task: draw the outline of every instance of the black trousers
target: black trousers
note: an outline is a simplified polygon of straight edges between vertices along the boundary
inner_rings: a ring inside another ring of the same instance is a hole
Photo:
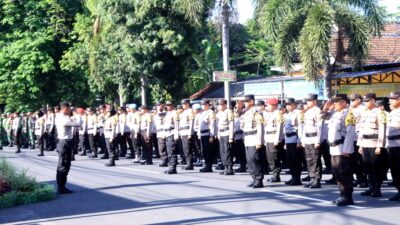
[[[293,180],[300,180],[300,178],[302,170],[302,163],[303,153],[302,149],[297,148],[297,143],[288,143],[287,145],[286,143],[287,158],[291,175]]]
[[[117,156],[116,152],[115,145],[116,138],[114,138],[111,142],[110,138],[105,138],[105,140],[106,146],[110,161],[114,162]]]
[[[188,166],[192,166],[193,162],[192,163],[193,151],[191,147],[192,140],[187,136],[181,136],[181,141],[182,149],[186,159],[186,162]]]
[[[82,152],[86,154],[87,147],[86,145],[88,138],[88,134],[86,133],[82,134],[79,134],[79,148],[80,148]]]
[[[225,166],[232,166],[233,164],[233,154],[231,149],[229,145],[229,137],[227,136],[221,136],[219,139],[219,150],[221,158],[222,164]]]
[[[134,151],[134,155],[139,158],[142,156],[141,141],[141,134],[138,134],[132,133],[132,137],[131,137],[133,149]]]
[[[74,155],[78,154],[79,142],[79,135],[80,134],[76,133],[73,135],[72,144],[72,151],[73,155]]]
[[[142,146],[143,156],[147,163],[152,163],[153,156],[152,141],[151,142],[150,137],[146,138],[146,134],[144,133],[142,133],[141,136],[141,142]]]
[[[282,160],[281,155],[282,155],[279,148],[279,145],[275,146],[274,143],[266,143],[266,152],[267,156],[266,157],[270,171],[274,177],[279,177],[282,167]]]
[[[311,179],[314,179],[320,181],[322,176],[321,173],[322,164],[321,159],[321,153],[320,149],[315,148],[315,145],[313,144],[306,144],[305,147],[305,152],[307,164],[308,172]]]
[[[123,135],[125,134],[118,133],[115,142],[116,140],[115,146],[114,146],[116,150],[116,154],[119,154],[126,155],[127,149],[127,141],[125,136]]]
[[[96,136],[93,134],[88,134],[87,138],[88,136],[89,147],[91,151],[92,151],[94,155],[97,155],[97,142],[95,140]]]
[[[50,150],[51,151],[55,149],[56,147],[57,142],[56,141],[55,129],[54,128],[51,130],[46,132],[45,135],[45,148],[46,150]]]
[[[134,154],[134,149],[133,142],[131,137],[131,135],[132,137],[131,132],[125,132],[124,135],[127,145],[127,148],[129,148],[131,156],[134,156],[135,152]]]
[[[265,167],[266,157],[265,149],[264,148],[256,149],[255,145],[250,147],[245,147],[246,153],[247,163],[250,174],[254,181],[258,181],[261,182],[264,178]]]
[[[97,148],[100,147],[101,151],[104,152],[105,156],[108,156],[108,151],[106,146],[104,133],[98,132],[97,131],[95,138],[95,144],[96,142],[95,146],[96,146],[94,150],[92,150],[96,152],[96,155],[98,150]]]
[[[22,137],[21,133],[22,133],[20,129],[19,129],[15,132],[14,133],[14,143],[16,146],[18,151],[19,150],[20,150],[22,142]]]
[[[331,159],[332,171],[337,180],[338,188],[339,186],[340,196],[350,200],[352,199],[353,187],[353,178],[352,161],[351,157],[339,156],[332,156]]]
[[[210,136],[201,136],[201,144],[202,154],[204,158],[206,166],[210,166],[211,167],[213,162],[212,159],[213,159],[212,150],[212,146],[210,144],[209,139],[210,141]]]
[[[176,146],[176,142],[174,139],[174,135],[170,136],[165,139],[166,147],[168,154],[169,167],[176,168],[178,161],[178,152]]]
[[[195,156],[195,157],[200,159],[203,158],[201,151],[201,142],[198,138],[198,137],[197,133],[196,133],[192,135],[191,141],[191,145],[190,147],[192,152]]]
[[[157,155],[158,157],[159,153],[159,148],[158,144],[157,135],[156,133],[151,133],[150,135],[151,145],[154,149],[154,155]],[[153,151],[153,149],[151,150]],[[151,153],[153,154],[153,152]]]
[[[359,146],[356,145],[356,142],[354,142],[354,153],[351,154],[352,162],[353,173],[356,174],[356,177],[358,181],[366,181],[366,174],[364,168],[363,158],[362,154],[359,153]]]
[[[169,162],[168,161],[168,156],[166,144],[166,139],[162,138],[157,138],[157,141],[159,153],[161,160],[161,164]]]
[[[366,172],[368,176],[368,181],[370,189],[374,190],[376,189],[380,189],[380,187],[383,181],[385,171],[385,167],[384,163],[386,162],[385,158],[386,150],[382,148],[381,151],[380,155],[376,155],[375,152],[375,148],[363,148],[363,155],[364,167]]]
[[[233,152],[239,163],[242,167],[246,167],[246,152],[243,139],[238,139],[240,140],[234,140],[233,145],[232,143],[232,148]]]
[[[71,165],[72,153],[72,144],[73,144],[72,140],[65,140],[59,139],[57,145],[58,154],[57,177],[56,176],[58,188],[60,190],[64,189],[67,181],[67,177],[70,170]]]
[[[35,135],[37,136],[38,146],[40,153],[41,154],[43,154],[44,150],[44,135]]]
[[[333,170],[332,169],[331,160],[330,147],[328,142],[326,141],[328,140],[324,140],[321,144],[320,149],[322,155],[323,161],[324,159],[325,168],[329,171]]]
[[[391,173],[393,180],[395,186],[399,193],[400,191],[400,147],[395,147],[387,149],[389,150],[390,167]]]

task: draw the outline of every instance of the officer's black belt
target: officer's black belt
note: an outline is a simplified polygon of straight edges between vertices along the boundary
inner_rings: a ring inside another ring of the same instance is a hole
[[[253,135],[257,134],[257,132],[255,129],[254,131],[244,132],[245,136]]]
[[[365,139],[377,139],[378,138],[378,134],[373,134],[371,135],[363,135],[362,137]]]
[[[95,128],[87,128],[87,130],[93,130]]]
[[[400,139],[400,135],[396,135],[392,136],[388,136],[388,140],[399,140]]]
[[[224,129],[219,129],[219,132],[224,132],[229,130],[229,128],[222,128]]]
[[[335,147],[339,145],[344,143],[345,139],[343,138],[341,139],[335,140],[334,142],[330,143],[329,144],[330,147]]]
[[[200,133],[202,134],[210,132],[210,130],[201,130]]]
[[[243,134],[243,131],[239,130],[241,131],[235,131],[235,134],[238,135]]]
[[[297,136],[297,133],[295,132],[291,132],[293,133],[286,133],[286,137],[290,137]]]
[[[175,128],[166,128],[168,129],[164,129],[164,131],[169,132],[167,131],[171,131]]]
[[[276,134],[276,131],[266,131],[267,136],[268,135],[272,134]]]
[[[182,130],[187,130],[191,127],[187,126],[183,126],[185,127],[181,127],[179,128],[180,132]]]
[[[305,136],[308,137],[316,137],[317,135],[317,133],[306,133]]]

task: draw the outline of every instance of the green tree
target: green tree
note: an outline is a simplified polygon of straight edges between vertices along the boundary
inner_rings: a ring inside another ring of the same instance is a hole
[[[306,1],[300,0],[258,0],[257,16],[263,32],[275,42],[275,54],[277,64],[290,72],[293,62],[293,58],[297,52],[300,54],[300,59],[303,66],[305,75],[309,80],[318,81],[321,79],[325,79],[326,96],[331,96],[331,77],[335,67],[340,65],[341,58],[339,53],[332,61],[331,47],[332,39],[332,35],[336,33],[339,41],[336,52],[339,52],[344,40],[348,41],[348,49],[341,52],[346,52],[349,57],[354,60],[355,65],[360,66],[362,62],[368,55],[370,35],[379,35],[384,25],[384,20],[383,11],[374,0],[310,0]]]

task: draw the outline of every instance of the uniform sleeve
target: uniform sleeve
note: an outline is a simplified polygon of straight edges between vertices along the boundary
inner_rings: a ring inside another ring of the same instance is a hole
[[[229,124],[229,141],[233,141],[234,135],[234,115],[233,111],[229,110],[229,116],[228,114]]]
[[[219,124],[219,113],[216,113],[215,116],[215,124],[214,128],[215,127],[214,131],[214,135],[209,134],[211,135],[209,136],[214,136],[218,138],[218,139],[220,138],[219,135],[219,126],[218,128]],[[211,131],[211,128],[210,129]]]
[[[278,112],[276,115],[276,124],[277,128],[276,129],[276,133],[274,143],[276,146],[283,138],[283,129],[284,121],[282,113]]]
[[[188,117],[189,121],[189,135],[192,136],[194,132],[193,128],[194,126],[194,113],[192,109],[190,109],[189,118]]]
[[[174,139],[177,140],[178,140],[179,136],[179,131],[180,115],[177,113],[179,112],[174,112],[173,115],[173,122],[175,127],[174,132]]]
[[[386,131],[387,119],[386,115],[384,111],[383,111],[379,113],[378,118],[378,130],[379,128],[378,135],[378,139],[376,148],[377,147],[384,148],[386,143]]]
[[[264,120],[262,116],[258,113],[255,113],[254,119],[256,120],[256,127],[257,131],[256,138],[256,145],[260,146],[263,145],[264,141]]]
[[[348,113],[346,116],[345,122],[346,130],[346,134],[343,146],[343,153],[352,154],[354,151],[354,141],[356,134],[355,128],[356,120],[352,112],[348,112]]]
[[[146,114],[147,124],[147,130],[146,132],[147,138],[150,138],[150,134],[153,121],[152,115],[148,114],[147,116]]]
[[[317,136],[315,145],[316,144],[320,144],[322,142],[323,134],[322,136],[323,123],[323,119],[321,117],[321,113],[320,113],[321,111],[318,107],[315,111],[315,116],[314,114],[315,118],[317,127]]]
[[[214,137],[215,136],[216,122],[215,124],[216,120],[216,117],[214,112],[212,111],[210,111],[209,118],[210,122],[209,120],[210,124],[209,122],[210,137]]]

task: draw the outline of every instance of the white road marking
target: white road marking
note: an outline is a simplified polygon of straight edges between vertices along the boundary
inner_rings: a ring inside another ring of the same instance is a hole
[[[162,172],[158,171],[154,171],[150,170],[140,169],[132,168],[128,167],[116,166],[116,168],[126,169],[129,170],[138,171],[151,173],[158,174],[162,174]]]
[[[303,196],[301,195],[289,194],[282,192],[274,191],[267,189],[260,189],[260,191],[265,192],[281,195],[283,196],[295,198],[308,200],[322,203],[327,204],[331,204],[331,202],[330,201],[314,198]],[[357,209],[365,209],[368,207],[364,207],[353,205],[348,206],[346,207]]]

